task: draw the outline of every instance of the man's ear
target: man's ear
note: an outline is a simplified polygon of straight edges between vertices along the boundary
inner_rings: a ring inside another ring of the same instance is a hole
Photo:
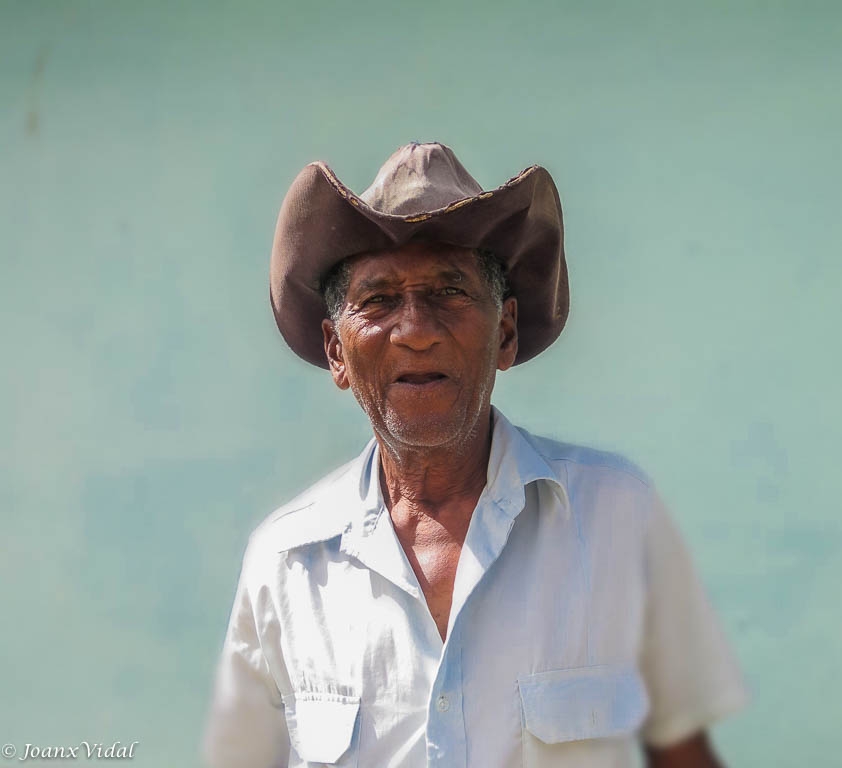
[[[509,296],[503,303],[499,327],[500,341],[497,366],[498,370],[505,371],[513,365],[517,354],[518,346],[517,319],[517,299]]]
[[[322,326],[324,342],[324,347],[331,374],[336,385],[343,390],[347,390],[350,385],[347,377],[341,342],[340,341],[333,322],[327,318],[322,321]]]

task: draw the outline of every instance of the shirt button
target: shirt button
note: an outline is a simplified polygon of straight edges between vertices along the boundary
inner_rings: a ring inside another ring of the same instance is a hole
[[[437,700],[437,704],[436,705],[439,712],[445,712],[449,710],[450,705],[448,697],[444,695],[440,695]]]

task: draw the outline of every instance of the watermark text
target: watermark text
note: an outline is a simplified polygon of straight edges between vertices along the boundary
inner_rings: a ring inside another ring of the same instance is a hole
[[[26,743],[21,746],[10,743],[4,744],[0,750],[0,755],[7,760],[13,760],[18,763],[33,760],[114,760],[132,759],[135,755],[136,749],[139,742],[135,741],[127,744],[117,741],[110,743],[82,741],[77,744],[69,745],[42,745],[30,743]]]

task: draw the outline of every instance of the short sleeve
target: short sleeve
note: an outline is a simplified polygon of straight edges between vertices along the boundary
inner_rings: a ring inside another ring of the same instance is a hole
[[[204,763],[211,768],[284,768],[288,765],[289,741],[281,696],[262,651],[252,599],[248,586],[248,553],[241,575],[217,672],[214,693],[203,742]]]
[[[748,697],[736,660],[725,637],[718,619],[695,570],[685,543],[659,496],[653,493],[653,502],[646,532],[646,613],[641,660],[641,667],[650,697],[650,712],[642,731],[643,740],[653,747],[664,747],[678,742],[723,717],[740,709],[747,703]]]

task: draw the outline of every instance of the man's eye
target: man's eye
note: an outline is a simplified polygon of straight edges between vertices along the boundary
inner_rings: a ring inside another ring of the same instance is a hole
[[[381,304],[386,302],[387,298],[385,295],[376,295],[366,299],[363,303],[363,306],[366,306],[374,304]]]

